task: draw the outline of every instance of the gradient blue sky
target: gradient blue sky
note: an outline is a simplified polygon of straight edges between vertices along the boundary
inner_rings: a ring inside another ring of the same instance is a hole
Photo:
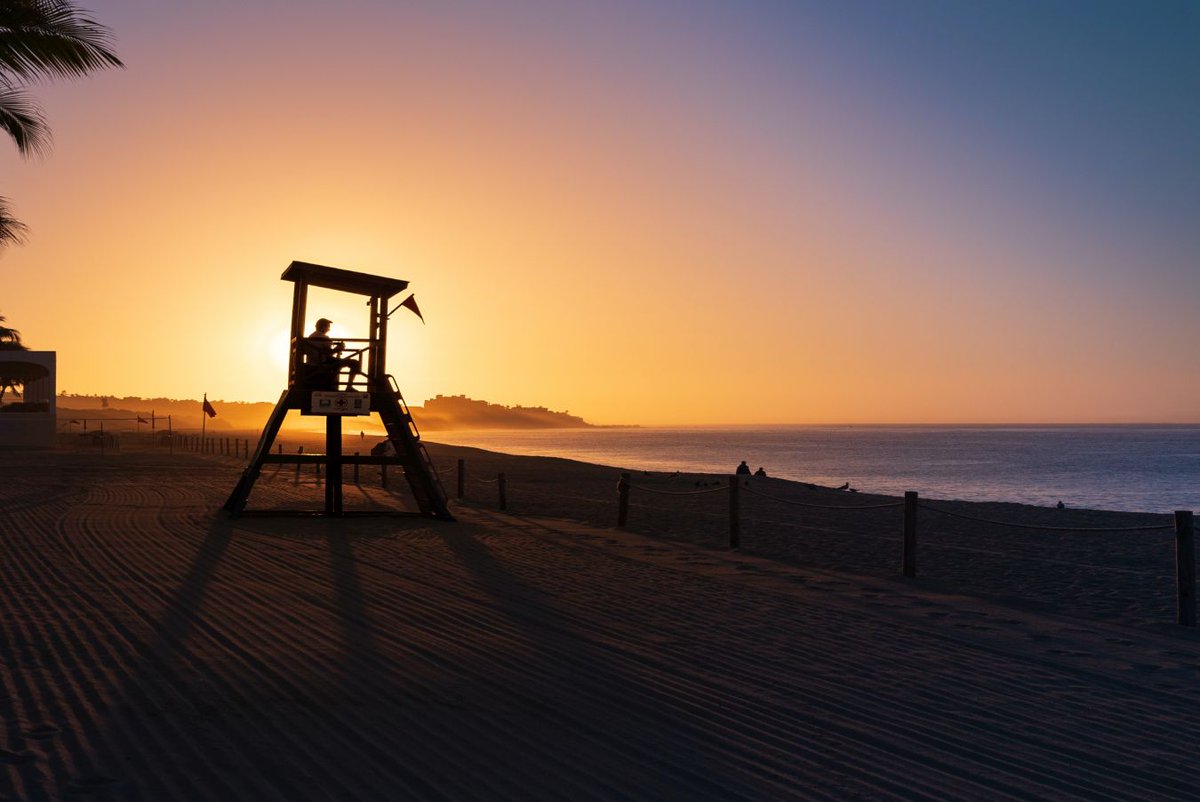
[[[86,392],[272,400],[282,385],[278,358],[266,356],[287,324],[288,291],[277,276],[293,258],[411,279],[429,325],[405,321],[391,358],[411,402],[441,392],[569,410],[593,421],[652,423],[1133,421],[1200,421],[1195,353],[1200,334],[1200,8],[1195,2],[790,2],[693,3],[92,2],[84,4],[114,30],[127,70],[37,89],[55,131],[56,151],[36,164],[8,154],[4,192],[32,230],[30,243],[2,255],[0,309],[34,346],[59,350],[60,388]],[[358,312],[330,298],[328,308],[353,336]],[[137,359],[106,346],[96,333],[139,344]]]

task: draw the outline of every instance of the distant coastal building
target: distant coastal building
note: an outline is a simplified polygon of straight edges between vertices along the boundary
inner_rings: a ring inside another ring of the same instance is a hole
[[[0,350],[0,378],[5,382],[6,390],[0,402],[0,447],[51,448],[55,442],[56,351]],[[14,391],[19,385],[21,391],[18,396]]]

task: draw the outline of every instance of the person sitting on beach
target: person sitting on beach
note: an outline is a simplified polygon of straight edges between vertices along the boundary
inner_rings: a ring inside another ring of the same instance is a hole
[[[745,460],[743,460],[737,468],[735,472],[736,475],[750,475],[751,472]]]
[[[757,477],[766,477],[767,474],[761,465],[754,473],[753,475]]]
[[[310,349],[310,355],[315,356],[312,361],[322,366],[331,368],[340,372],[341,367],[348,367],[351,372],[351,378],[356,374],[361,374],[361,359],[345,358],[340,356],[345,348],[345,344],[339,341],[335,342],[327,335],[333,322],[325,318],[321,318],[316,321],[314,331],[306,338]]]

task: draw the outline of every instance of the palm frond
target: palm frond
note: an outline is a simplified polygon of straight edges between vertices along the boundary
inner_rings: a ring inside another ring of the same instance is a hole
[[[10,135],[22,155],[42,154],[48,149],[50,141],[50,131],[39,108],[24,92],[7,84],[0,79],[0,129]]]
[[[4,316],[0,316],[0,342],[20,346],[21,344],[21,336],[18,330],[2,325],[7,321]]]
[[[25,235],[28,229],[25,225],[11,216],[8,209],[8,203],[6,199],[0,197],[0,248],[10,245],[21,244],[25,241]],[[4,318],[0,315],[0,324],[4,323]],[[0,325],[0,330],[13,331],[5,328]],[[19,342],[19,332],[17,338]]]
[[[0,70],[27,82],[44,78],[77,77],[100,69],[125,66],[111,50],[112,36],[108,28],[86,16],[84,11],[66,0],[9,0],[0,4]]]

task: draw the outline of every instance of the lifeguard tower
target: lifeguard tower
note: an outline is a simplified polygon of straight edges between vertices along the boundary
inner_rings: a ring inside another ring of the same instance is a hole
[[[248,498],[265,463],[323,463],[325,467],[325,515],[343,516],[342,466],[346,464],[400,465],[422,515],[451,521],[446,495],[393,376],[385,371],[389,299],[408,288],[407,281],[302,262],[293,261],[280,278],[294,283],[288,383],[272,413],[248,465],[223,508],[234,516],[244,513]],[[317,287],[369,297],[369,325],[367,338],[341,340],[344,349],[332,359],[328,344],[311,340],[304,334],[308,287]],[[326,454],[272,454],[272,445],[289,410],[299,410],[301,414],[323,416],[326,422]],[[342,454],[342,420],[344,416],[363,415],[376,411],[384,424],[393,453],[365,456]]]

